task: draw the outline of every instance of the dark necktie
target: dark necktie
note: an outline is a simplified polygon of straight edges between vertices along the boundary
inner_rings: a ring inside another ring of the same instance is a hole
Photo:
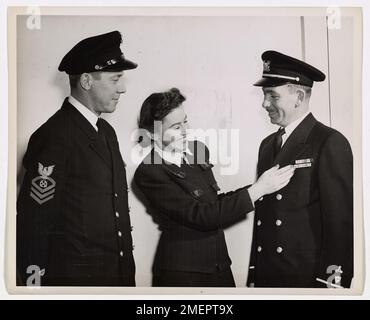
[[[108,137],[107,138],[107,133],[105,120],[99,118],[96,124],[98,128],[98,135],[103,147],[102,150],[106,157],[110,162],[112,159],[112,152]]]
[[[278,154],[281,148],[282,144],[282,137],[285,133],[285,129],[283,128],[279,128],[279,129],[275,135],[274,144],[274,158]]]
[[[104,127],[104,120],[103,120],[100,118],[99,117],[96,124],[98,128],[98,134],[101,139],[104,143],[106,145],[107,145],[106,134],[105,136]]]
[[[181,164],[184,165],[188,164],[186,154],[186,152],[183,152],[182,155],[182,159]]]

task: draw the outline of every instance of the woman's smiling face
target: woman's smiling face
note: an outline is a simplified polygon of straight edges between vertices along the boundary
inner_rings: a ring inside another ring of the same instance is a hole
[[[188,125],[187,116],[184,110],[183,105],[181,105],[174,109],[167,115],[163,118],[162,123],[162,146],[170,151],[177,151],[182,152],[186,150],[187,139],[187,135],[186,130],[188,129]]]

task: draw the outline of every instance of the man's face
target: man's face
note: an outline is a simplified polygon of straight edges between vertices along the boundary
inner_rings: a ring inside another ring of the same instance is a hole
[[[264,94],[264,98],[262,106],[267,111],[270,118],[271,123],[284,127],[290,124],[295,118],[297,111],[296,105],[297,101],[297,94],[295,88],[289,88],[288,85],[283,85],[276,87],[265,87],[262,89]]]
[[[92,99],[93,106],[92,107],[95,112],[99,114],[102,113],[110,113],[115,111],[120,95],[126,91],[123,81],[123,70],[118,72],[100,72],[95,74],[92,78],[92,82],[90,90],[90,94]]]

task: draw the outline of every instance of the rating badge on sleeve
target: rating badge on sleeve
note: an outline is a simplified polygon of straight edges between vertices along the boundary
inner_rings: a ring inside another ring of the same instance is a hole
[[[40,163],[38,163],[38,173],[41,175],[32,179],[31,190],[30,196],[39,204],[41,205],[50,200],[54,198],[56,184],[55,180],[50,177],[52,173],[55,166],[54,165],[45,167]]]

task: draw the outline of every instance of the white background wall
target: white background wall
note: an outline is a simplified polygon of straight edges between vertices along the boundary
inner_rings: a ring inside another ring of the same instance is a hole
[[[138,69],[126,72],[127,93],[121,96],[116,112],[105,117],[116,129],[123,157],[127,164],[128,182],[132,179],[136,166],[131,160],[130,153],[135,144],[130,137],[134,129],[141,104],[150,93],[177,87],[187,96],[185,104],[192,128],[240,129],[239,170],[235,175],[226,176],[220,174],[220,165],[216,164],[214,172],[223,192],[254,182],[258,148],[262,138],[278,128],[271,125],[265,112],[262,108],[262,90],[251,85],[262,76],[262,63],[260,57],[263,51],[270,48],[302,59],[302,46],[307,61],[318,67],[328,75],[328,54],[325,18],[309,17],[304,18],[304,30],[300,17],[114,17],[43,16],[41,30],[27,30],[24,17],[18,20],[18,73],[18,117],[17,158],[20,178],[22,176],[21,163],[30,135],[60,107],[63,100],[69,93],[67,76],[57,71],[60,60],[69,49],[83,38],[119,29],[123,36],[123,50],[126,56],[139,64]],[[318,119],[342,131],[351,141],[353,136],[352,115],[352,25],[350,19],[344,19],[341,30],[329,30],[330,91],[329,81],[315,84],[310,109]],[[142,205],[131,191],[130,200],[135,248],[134,252],[137,268],[137,286],[151,286],[151,265],[159,233]],[[247,220],[227,230],[226,234],[230,255],[233,261],[232,266],[237,286],[244,286],[247,275],[252,229],[253,213]],[[217,150],[213,150],[213,158],[217,161]]]

